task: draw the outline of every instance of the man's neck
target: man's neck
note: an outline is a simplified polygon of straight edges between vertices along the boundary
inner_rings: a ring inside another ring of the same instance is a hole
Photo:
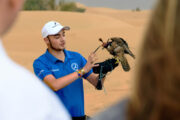
[[[64,62],[65,58],[64,50],[59,51],[51,50],[53,49],[48,49],[49,52],[58,59]]]

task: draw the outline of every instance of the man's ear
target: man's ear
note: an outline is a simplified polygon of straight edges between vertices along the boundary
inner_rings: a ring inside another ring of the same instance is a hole
[[[49,40],[46,36],[46,38],[44,38],[45,43],[48,44],[49,44]]]

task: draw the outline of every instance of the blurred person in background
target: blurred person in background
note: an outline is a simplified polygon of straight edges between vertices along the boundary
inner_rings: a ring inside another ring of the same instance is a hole
[[[139,61],[139,67],[136,80],[134,93],[130,100],[128,108],[128,119],[131,120],[180,120],[180,60],[180,4],[180,0],[159,0],[155,10],[152,17],[148,30],[145,37],[141,54],[141,57]]]
[[[180,59],[180,0],[159,0],[157,5],[154,11],[147,31],[144,40],[143,46],[141,51],[141,55],[138,61],[138,68],[136,76],[135,84],[133,89],[132,94],[128,99],[121,101],[118,104],[114,105],[98,115],[95,116],[93,120],[180,120]]]
[[[48,87],[32,74],[22,67],[13,62],[7,55],[4,49],[2,44],[2,40],[0,40],[0,120],[70,120],[69,114],[67,112],[63,105],[58,99],[57,97]],[[22,6],[24,1],[22,0],[0,0],[0,37],[2,37],[10,28],[14,22]]]

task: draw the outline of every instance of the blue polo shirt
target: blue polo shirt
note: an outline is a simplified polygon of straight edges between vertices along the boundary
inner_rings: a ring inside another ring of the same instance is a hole
[[[33,66],[35,74],[42,80],[44,79],[44,77],[51,74],[57,79],[61,77],[65,76],[76,71],[78,69],[80,69],[84,67],[87,61],[86,60],[82,55],[76,52],[68,51],[69,50],[64,50],[65,56],[65,61],[63,62],[55,57],[50,53],[49,54],[48,49],[46,52],[34,61]],[[84,99],[83,80],[79,78],[67,86],[55,92],[64,104],[67,109],[73,118],[74,117],[83,116],[85,115],[84,110]],[[86,78],[92,73],[92,69],[91,71],[83,76],[85,78]]]

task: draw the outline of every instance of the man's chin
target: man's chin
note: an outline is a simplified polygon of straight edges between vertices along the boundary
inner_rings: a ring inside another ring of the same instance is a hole
[[[66,48],[64,47],[61,49],[64,50]]]
[[[59,50],[62,51],[66,48],[64,47],[60,47]]]

